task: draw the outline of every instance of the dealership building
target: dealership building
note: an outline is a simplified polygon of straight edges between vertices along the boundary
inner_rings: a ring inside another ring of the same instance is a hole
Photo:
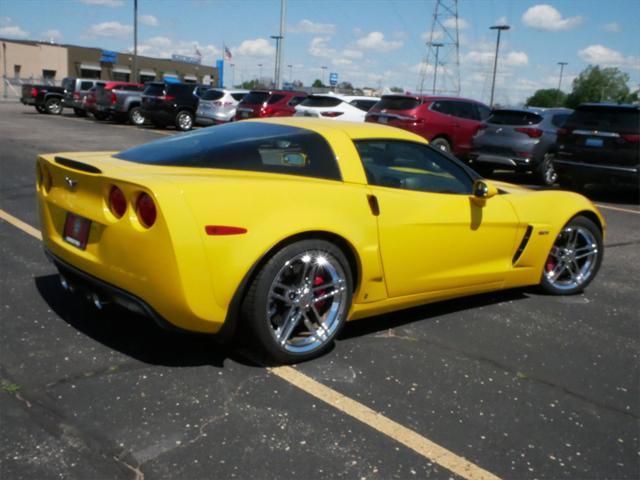
[[[2,77],[0,96],[6,98],[20,97],[20,86],[25,83],[46,83],[59,85],[64,77],[92,78],[105,80],[124,81],[132,80],[133,57],[131,53],[122,53],[95,48],[70,45],[62,45],[43,42],[6,39],[0,38],[0,65]],[[172,59],[154,58],[138,55],[137,59],[138,81],[142,83],[150,81],[158,81],[167,78],[184,82],[217,85],[218,81],[218,70],[214,67],[200,64],[198,59],[189,57],[176,57]]]

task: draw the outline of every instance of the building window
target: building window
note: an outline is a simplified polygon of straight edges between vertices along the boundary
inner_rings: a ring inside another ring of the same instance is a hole
[[[55,80],[56,74],[56,70],[49,70],[43,69],[42,74],[43,80],[46,82],[52,82]]]
[[[140,74],[139,77],[139,82],[142,83],[151,82],[155,81],[155,75],[150,75]]]
[[[129,82],[130,77],[130,73],[120,72],[113,72],[112,70],[112,80],[117,81]]]
[[[81,69],[80,72],[80,76],[83,78],[95,79],[99,79],[101,75],[101,71],[97,70],[89,69]]]
[[[22,65],[14,65],[14,78],[20,78],[21,66]]]

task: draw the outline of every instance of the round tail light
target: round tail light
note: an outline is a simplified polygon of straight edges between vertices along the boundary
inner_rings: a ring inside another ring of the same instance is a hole
[[[127,204],[125,196],[121,189],[116,186],[112,186],[109,195],[109,207],[113,215],[117,218],[121,218],[124,214],[127,208]]]
[[[155,204],[152,198],[148,194],[143,192],[139,196],[137,200],[136,207],[136,212],[139,220],[144,227],[149,228],[156,222],[157,212]]]

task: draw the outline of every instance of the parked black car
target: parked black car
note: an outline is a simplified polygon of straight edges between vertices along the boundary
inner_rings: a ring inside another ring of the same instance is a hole
[[[504,169],[533,173],[537,182],[546,185],[552,185],[558,180],[553,163],[553,153],[556,147],[556,131],[562,126],[573,111],[569,109],[557,108],[544,109],[538,108],[500,108],[492,111],[491,115],[481,127],[473,139],[469,162],[479,173],[488,176],[496,169]]]
[[[63,104],[64,88],[50,85],[24,84],[21,91],[21,102],[25,105],[33,105],[39,113],[57,114],[61,114],[63,110]]]
[[[198,104],[198,98],[195,93],[198,87],[193,84],[183,83],[175,83],[152,82],[146,84],[142,97],[141,112],[144,118],[148,120],[157,127],[164,127],[170,124],[174,124],[179,130],[185,131],[190,130],[193,126]]]
[[[554,161],[561,185],[578,188],[587,183],[606,183],[629,184],[637,187],[640,183],[640,105],[594,104],[581,104],[567,120],[564,126],[558,130],[557,151]]]

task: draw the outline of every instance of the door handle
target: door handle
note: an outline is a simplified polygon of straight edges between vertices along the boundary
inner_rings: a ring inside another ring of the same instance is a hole
[[[371,212],[374,216],[379,216],[380,212],[378,201],[376,196],[368,193],[367,198]]]

